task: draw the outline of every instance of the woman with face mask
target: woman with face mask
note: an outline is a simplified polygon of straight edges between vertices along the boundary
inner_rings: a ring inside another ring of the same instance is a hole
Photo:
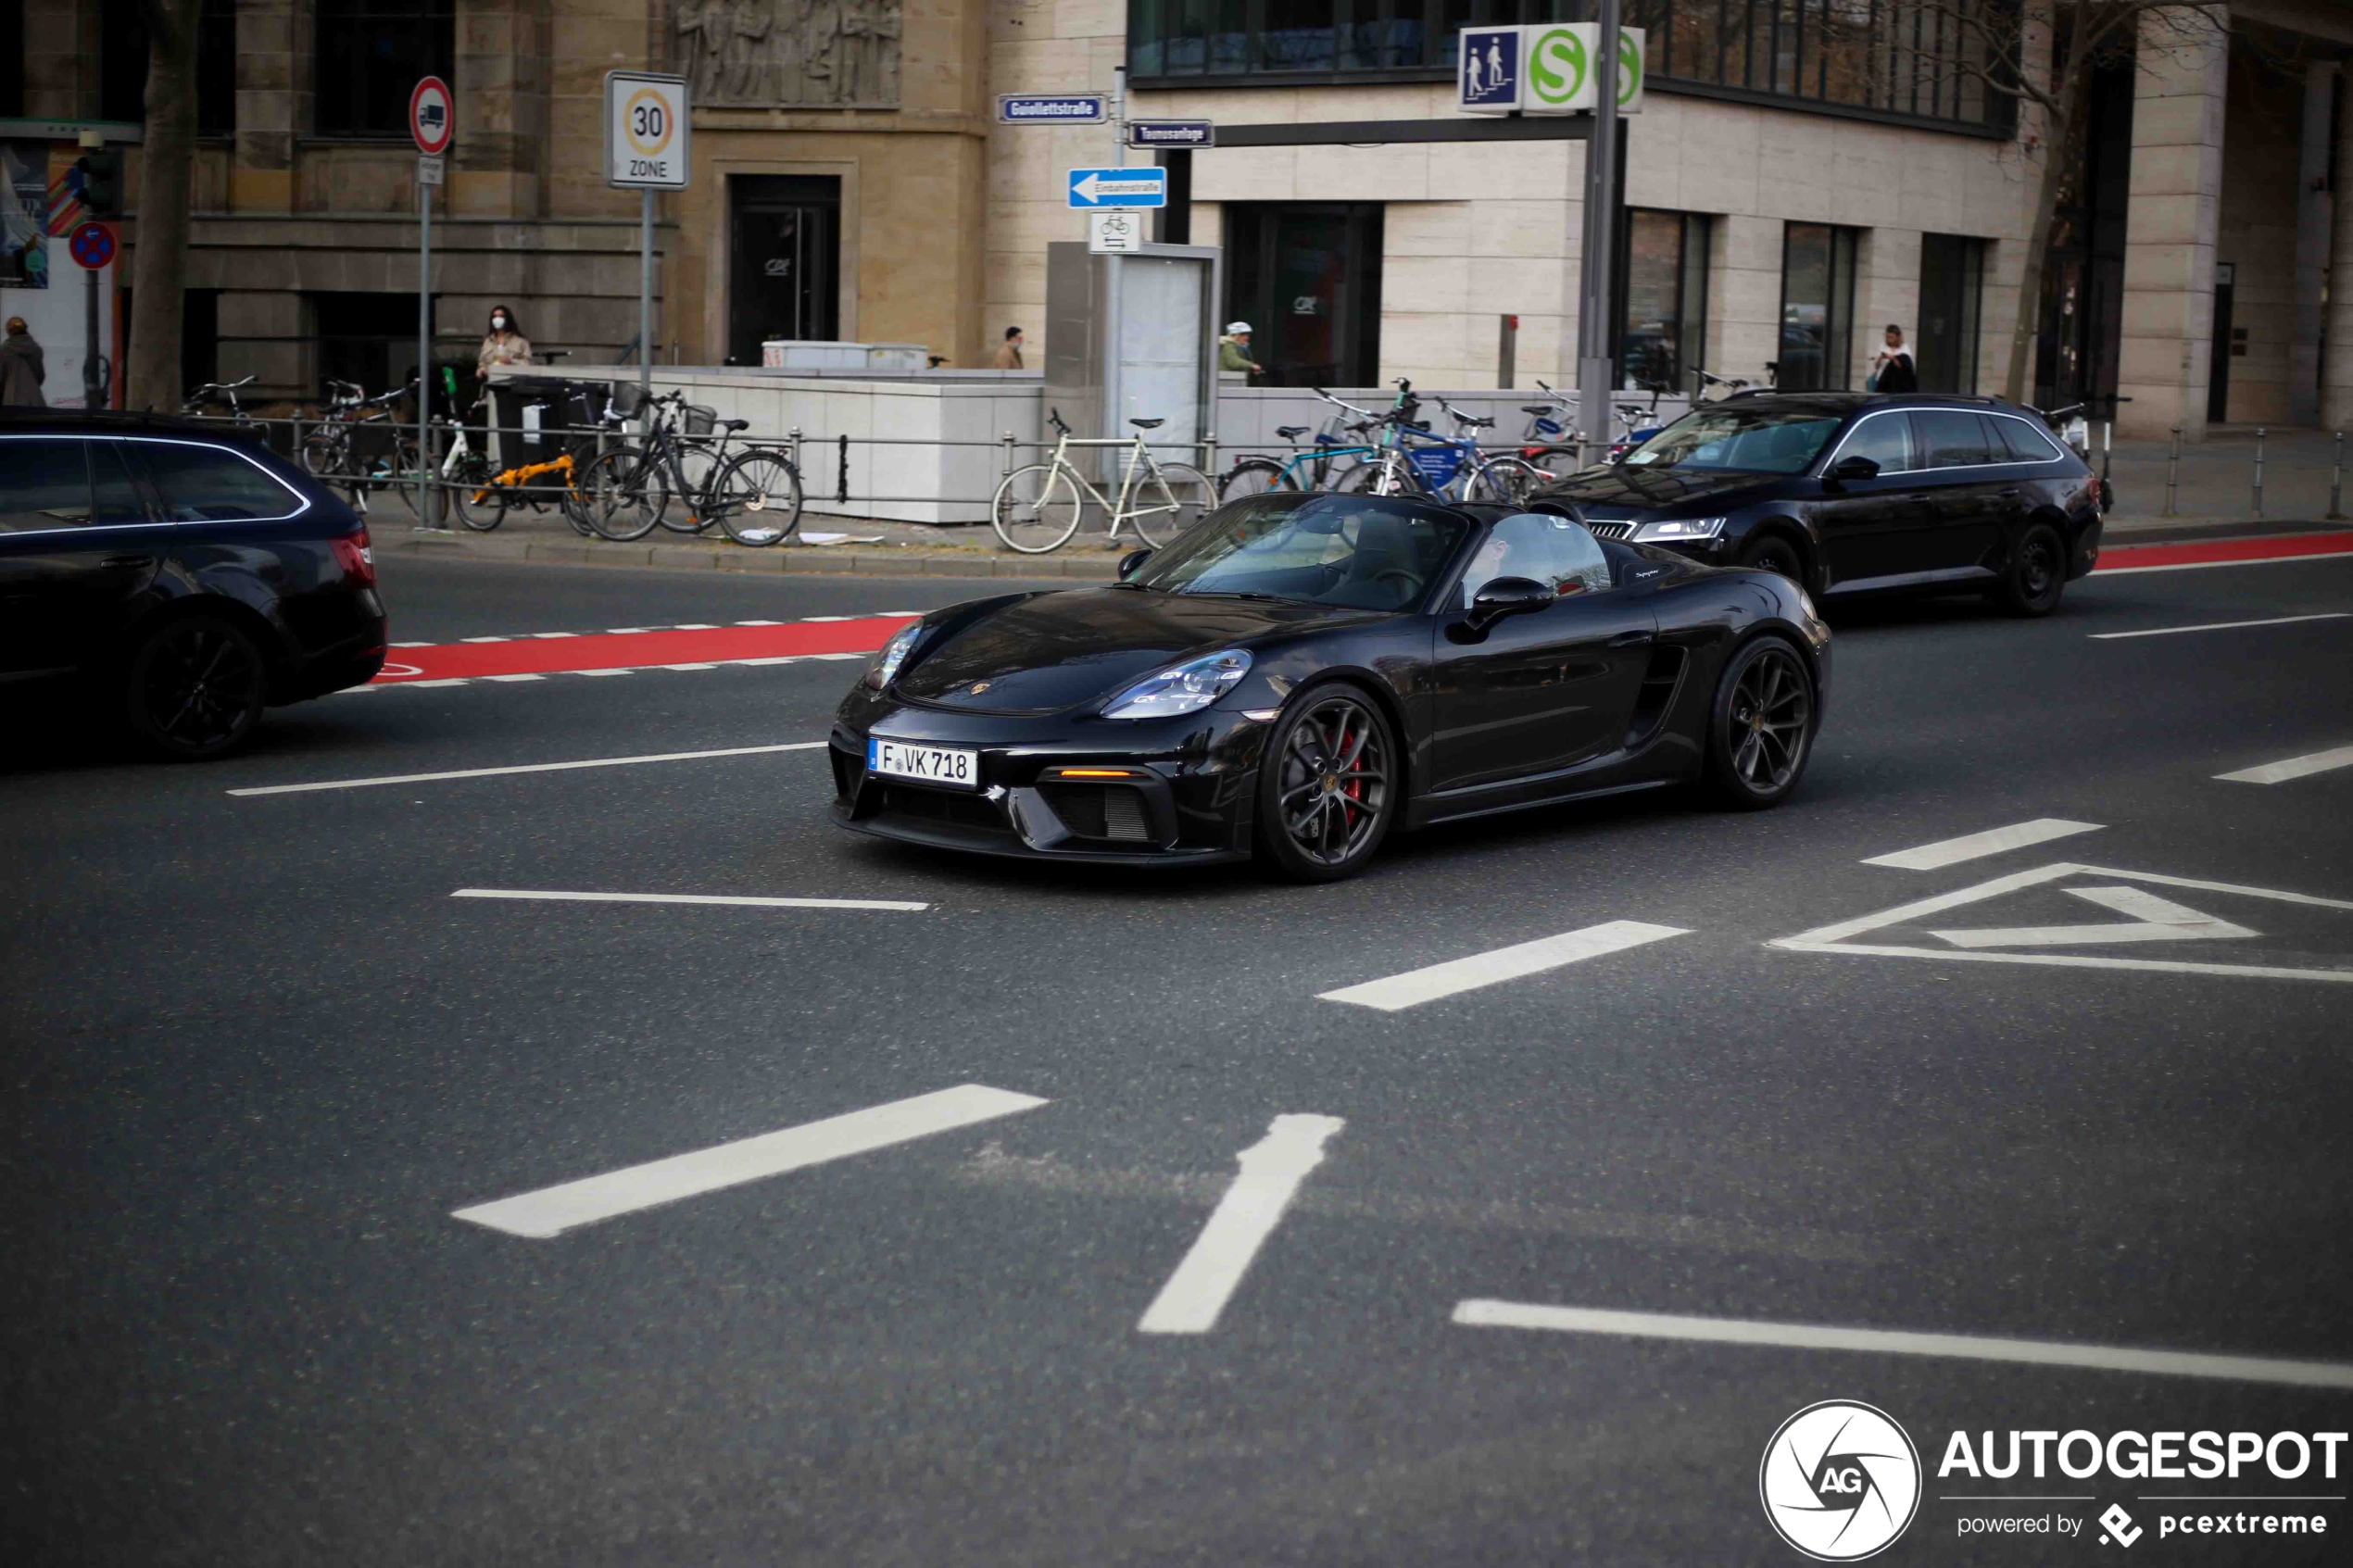
[[[506,365],[529,366],[533,350],[529,340],[523,335],[512,312],[503,305],[494,308],[490,316],[489,326],[478,354],[477,377],[485,381],[491,367]]]

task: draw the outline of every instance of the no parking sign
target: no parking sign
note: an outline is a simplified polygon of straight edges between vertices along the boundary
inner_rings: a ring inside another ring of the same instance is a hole
[[[69,239],[69,250],[73,261],[93,271],[101,270],[112,262],[117,253],[117,239],[110,225],[92,220],[78,226]]]

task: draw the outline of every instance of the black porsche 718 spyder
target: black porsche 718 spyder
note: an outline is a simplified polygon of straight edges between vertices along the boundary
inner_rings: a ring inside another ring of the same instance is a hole
[[[1391,830],[1699,779],[1732,808],[1768,808],[1793,792],[1807,759],[1830,675],[1829,631],[1798,584],[1769,571],[1710,568],[1648,546],[1595,539],[1567,504],[1443,506],[1402,498],[1270,493],[1221,508],[1161,551],[1129,557],[1115,584],[982,599],[931,613],[891,637],[838,709],[830,745],[840,826],[901,841],[998,855],[1144,866],[1258,858],[1272,871],[1301,881],[1334,880],[1360,871]]]

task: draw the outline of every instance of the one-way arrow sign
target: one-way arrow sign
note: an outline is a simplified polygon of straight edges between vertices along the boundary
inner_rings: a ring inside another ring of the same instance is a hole
[[[1112,207],[1164,207],[1166,204],[1166,171],[1156,167],[1069,169],[1068,205],[1073,208],[1094,209]]]

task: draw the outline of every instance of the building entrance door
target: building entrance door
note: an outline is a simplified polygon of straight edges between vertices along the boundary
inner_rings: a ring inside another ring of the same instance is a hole
[[[2234,286],[2234,263],[2216,264],[2211,333],[2208,421],[2218,425],[2227,421],[2232,357],[2235,348],[2233,317]]]
[[[837,176],[730,176],[729,181],[731,246],[727,351],[729,363],[756,366],[761,362],[761,344],[765,339],[831,340],[838,337],[838,287],[840,182]]]
[[[1249,320],[1255,330],[1248,355],[1265,368],[1261,384],[1365,386],[1378,376],[1382,209],[1380,204],[1243,204],[1227,206],[1227,320]]]

